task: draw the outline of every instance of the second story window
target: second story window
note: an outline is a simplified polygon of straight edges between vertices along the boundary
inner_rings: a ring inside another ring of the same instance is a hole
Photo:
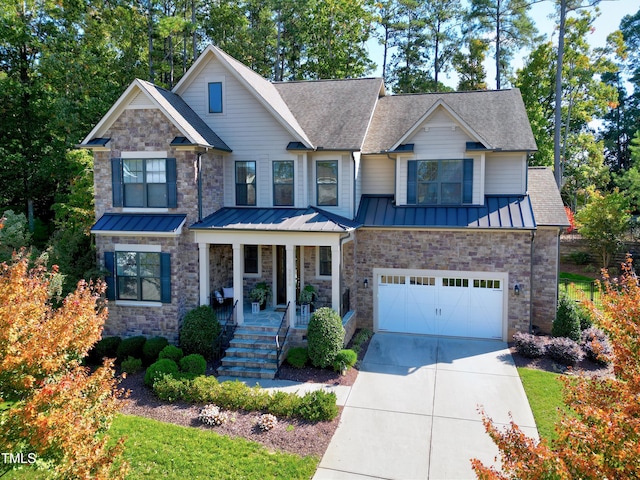
[[[177,208],[176,162],[175,158],[112,158],[112,173],[113,207],[139,208]]]
[[[472,203],[473,159],[444,159],[442,160],[412,160],[408,162],[407,183],[407,204],[436,205],[458,205]]]
[[[256,206],[256,162],[250,161],[235,162],[236,201],[236,205],[241,206]]]
[[[316,164],[316,169],[317,203],[318,206],[338,206],[338,161],[318,161]]]
[[[222,82],[212,82],[208,84],[208,95],[209,113],[222,113],[223,111]]]
[[[273,164],[273,202],[274,206],[294,206],[294,161],[275,161]]]

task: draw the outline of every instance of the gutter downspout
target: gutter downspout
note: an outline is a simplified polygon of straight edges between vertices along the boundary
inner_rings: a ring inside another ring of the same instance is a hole
[[[530,290],[529,294],[530,298],[529,301],[530,305],[529,320],[529,333],[534,333],[533,330],[533,297],[534,269],[534,260],[535,242],[536,231],[532,229],[531,234],[531,241],[530,264]]]
[[[197,186],[198,202],[198,221],[201,221],[203,217],[202,192],[202,188],[201,165],[201,160],[202,152],[197,152],[196,169]]]

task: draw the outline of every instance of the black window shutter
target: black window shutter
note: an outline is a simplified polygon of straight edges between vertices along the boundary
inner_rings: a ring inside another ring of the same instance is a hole
[[[115,256],[114,252],[105,252],[104,257],[105,267],[108,272],[105,277],[107,287],[106,294],[108,300],[115,300],[116,296],[116,291],[115,284],[116,286],[115,271]]]
[[[167,208],[177,208],[177,182],[176,159],[174,158],[166,158],[166,175],[167,187]]]
[[[407,185],[407,204],[415,204],[417,201],[417,161],[413,160],[408,160]]]
[[[468,204],[473,202],[473,159],[464,159],[463,172],[463,203]]]
[[[160,253],[161,287],[161,303],[171,303],[171,278],[170,257],[170,253]]]
[[[112,191],[113,207],[123,207],[123,183],[122,162],[122,158],[111,158],[112,182]]]

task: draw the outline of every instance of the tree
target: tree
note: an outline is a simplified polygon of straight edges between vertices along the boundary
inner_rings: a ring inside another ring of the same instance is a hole
[[[112,360],[105,360],[103,365],[93,372],[81,364],[89,349],[100,337],[107,313],[106,308],[100,306],[100,295],[105,290],[102,284],[79,283],[77,289],[66,298],[60,308],[53,308],[50,296],[50,273],[41,266],[30,269],[26,258],[17,257],[13,264],[0,263],[0,401],[8,401],[8,407],[0,412],[0,449],[5,452],[35,454],[40,459],[53,465],[50,477],[103,479],[124,478],[127,466],[118,459],[123,450],[123,438],[112,444],[105,433],[121,404],[118,400],[123,393],[117,389]]]
[[[468,53],[457,52],[453,58],[453,63],[460,79],[456,90],[462,91],[481,90],[487,90],[486,73],[483,64],[488,47],[488,43],[480,39],[470,38],[468,41]]]
[[[631,153],[630,158],[631,166],[626,171],[622,171],[614,175],[614,179],[615,183],[624,194],[630,203],[631,211],[636,215],[640,210],[640,130],[637,130],[631,141],[629,147]]]
[[[494,55],[496,71],[496,89],[500,90],[503,85],[508,73],[509,61],[515,52],[521,48],[533,45],[537,40],[537,30],[532,19],[527,15],[532,2],[525,0],[471,0],[468,15],[468,20],[475,23],[475,31],[481,34],[491,34],[490,41],[494,46]]]
[[[640,344],[637,340],[640,333],[640,289],[629,258],[624,265],[620,281],[616,281],[605,275],[601,299],[601,309],[589,305],[597,325],[607,333],[613,350],[613,366],[615,377],[598,379],[579,376],[563,377],[564,403],[572,409],[573,415],[564,414],[556,429],[559,438],[551,443],[543,440],[539,443],[525,435],[514,422],[504,431],[499,430],[486,415],[483,420],[488,433],[499,448],[502,461],[502,472],[486,467],[477,458],[471,461],[478,477],[484,479],[510,479],[531,480],[547,479],[568,480],[578,478],[591,479],[640,478],[640,408]],[[597,353],[603,353],[594,342]]]
[[[586,206],[576,213],[575,217],[579,232],[588,242],[601,259],[603,268],[608,268],[613,254],[619,250],[623,243],[624,236],[628,233],[630,217],[626,198],[616,188],[613,192],[603,195],[599,190],[590,189],[590,197]]]
[[[459,31],[459,24],[461,20],[462,6],[460,0],[433,0],[426,3],[426,21],[425,28],[427,45],[432,46],[429,48],[433,74],[432,76],[435,90],[438,91],[440,72],[447,72],[452,62],[454,55],[459,49],[461,41]]]

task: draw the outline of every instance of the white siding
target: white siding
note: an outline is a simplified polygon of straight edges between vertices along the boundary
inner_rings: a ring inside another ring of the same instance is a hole
[[[395,182],[395,160],[384,155],[378,155],[376,156],[367,156],[362,159],[361,175],[362,181],[362,194],[394,194]]]
[[[142,109],[157,108],[144,92],[138,92],[131,102],[127,105],[126,109]]]
[[[467,142],[476,140],[471,138],[444,109],[439,108],[416,130],[412,136],[404,141],[404,143],[414,143],[415,159],[454,159],[463,158]]]
[[[526,194],[526,156],[522,154],[487,154],[486,160],[485,183],[485,194]]]
[[[271,162],[277,160],[297,160],[298,154],[286,151],[288,143],[296,140],[260,102],[256,97],[215,59],[206,64],[184,92],[182,98],[212,129],[234,152],[225,156],[224,201],[227,206],[235,206],[235,182],[234,165],[235,161],[257,161],[257,207],[272,207],[272,173]],[[208,82],[223,81],[223,114],[208,114]],[[296,176],[302,173],[296,170]]]
[[[316,162],[324,160],[338,160],[338,206],[320,206],[323,210],[352,219],[355,215],[354,210],[354,174],[353,161],[350,154],[336,152],[334,153],[317,153],[309,155],[308,171],[309,183],[309,205],[317,205],[316,178]]]

